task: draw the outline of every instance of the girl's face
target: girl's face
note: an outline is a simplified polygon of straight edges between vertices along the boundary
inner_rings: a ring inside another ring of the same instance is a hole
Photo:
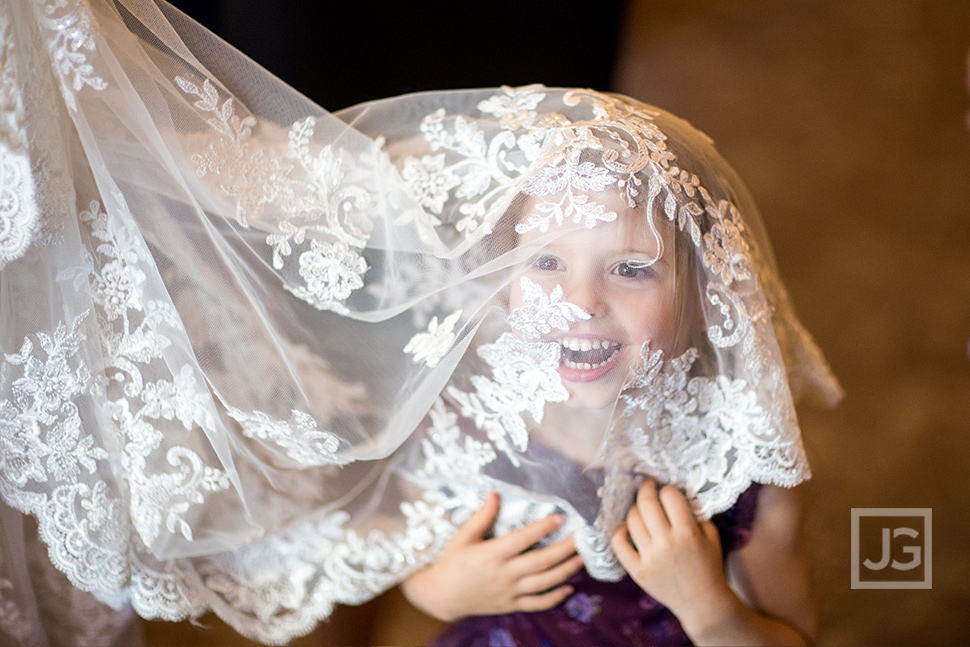
[[[591,315],[589,319],[572,323],[567,332],[555,330],[544,338],[560,342],[562,349],[559,370],[570,396],[567,404],[574,407],[598,409],[612,407],[629,376],[631,367],[640,362],[640,349],[648,341],[652,350],[662,349],[668,355],[673,344],[675,315],[673,258],[666,251],[673,245],[663,243],[664,236],[652,231],[644,213],[621,204],[611,204],[618,217],[613,223],[600,223],[591,229],[578,225],[553,226],[549,233],[528,232],[521,237],[520,244],[536,244],[537,252],[527,264],[524,274],[549,294],[558,286],[562,286],[564,300],[582,307]],[[524,304],[518,281],[513,281],[509,305],[514,309]]]

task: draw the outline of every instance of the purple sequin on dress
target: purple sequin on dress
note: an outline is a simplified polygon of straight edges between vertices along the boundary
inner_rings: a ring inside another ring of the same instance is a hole
[[[607,645],[612,646],[691,645],[676,617],[666,608],[648,595],[628,576],[618,582],[603,582],[593,579],[583,569],[569,580],[575,591],[563,604],[543,612],[470,617],[453,624],[432,643],[437,647],[554,647]],[[733,507],[711,519],[718,529],[725,554],[741,547],[747,542],[754,517],[759,486],[755,484],[743,493]]]

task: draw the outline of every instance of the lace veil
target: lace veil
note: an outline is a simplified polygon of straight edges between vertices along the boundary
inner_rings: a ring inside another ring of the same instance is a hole
[[[362,603],[433,559],[489,490],[504,497],[496,534],[560,510],[593,577],[616,580],[622,573],[608,545],[644,474],[684,487],[700,516],[724,511],[753,482],[792,486],[809,476],[789,391],[835,401],[840,391],[813,341],[797,322],[777,275],[756,209],[741,183],[704,135],[668,113],[621,96],[535,86],[408,95],[327,114],[176,10],[149,0],[11,0],[0,5],[0,386],[0,635],[29,642],[31,610],[25,593],[39,578],[24,568],[24,553],[98,603],[172,621],[213,610],[247,636],[274,644],[308,631],[338,603]]]

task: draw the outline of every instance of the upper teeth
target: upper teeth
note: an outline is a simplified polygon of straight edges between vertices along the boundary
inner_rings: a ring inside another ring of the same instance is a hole
[[[608,349],[618,345],[618,343],[606,340],[592,339],[584,338],[580,339],[576,338],[565,338],[560,340],[563,347],[575,351],[585,351],[599,349]]]

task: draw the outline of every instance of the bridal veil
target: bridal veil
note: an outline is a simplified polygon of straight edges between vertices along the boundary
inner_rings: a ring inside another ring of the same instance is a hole
[[[0,634],[18,645],[104,634],[136,614],[175,621],[212,610],[245,635],[274,644],[308,631],[338,603],[363,603],[435,558],[456,528],[491,490],[504,497],[497,533],[559,510],[595,578],[616,579],[622,573],[608,543],[645,474],[685,488],[699,516],[725,511],[752,482],[794,485],[809,476],[791,392],[833,401],[840,392],[816,346],[799,324],[779,281],[757,211],[739,180],[704,135],[673,115],[622,96],[538,86],[416,94],[326,113],[181,13],[151,0],[9,0],[0,5]],[[587,235],[591,252],[644,240],[631,257],[601,267],[605,281],[662,281],[670,317],[654,339],[602,327],[607,315],[579,299],[557,272],[567,265],[559,251]],[[54,630],[37,600],[57,595],[72,601]],[[583,405],[581,393],[607,374],[620,377],[602,401]]]

